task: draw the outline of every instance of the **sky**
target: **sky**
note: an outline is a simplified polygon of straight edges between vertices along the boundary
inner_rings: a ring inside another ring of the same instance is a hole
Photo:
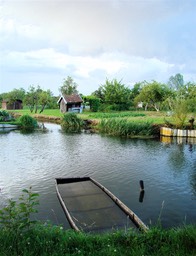
[[[89,95],[105,83],[106,79],[112,80],[116,79],[131,89],[135,83],[145,81],[150,82],[154,80],[163,83],[167,83],[170,77],[178,73],[182,74],[185,81],[196,82],[196,0],[22,0],[0,0],[0,93],[22,88],[28,90],[30,85],[39,86],[45,90],[50,89],[55,96],[59,95],[59,89],[65,79],[70,75],[78,85],[78,91],[84,95]]]

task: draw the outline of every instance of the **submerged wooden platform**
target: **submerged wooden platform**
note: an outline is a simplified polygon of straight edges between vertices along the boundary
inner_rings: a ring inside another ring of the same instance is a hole
[[[56,178],[56,188],[58,197],[66,215],[69,222],[72,228],[78,231],[91,232],[104,232],[114,230],[124,229],[131,228],[139,228],[144,230],[148,229],[135,213],[134,213],[126,206],[116,197],[112,193],[99,183],[90,177],[84,177],[80,178]]]

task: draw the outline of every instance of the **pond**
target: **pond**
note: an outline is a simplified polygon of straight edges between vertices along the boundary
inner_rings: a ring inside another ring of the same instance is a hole
[[[61,126],[54,124],[44,124],[48,128],[48,132],[36,132],[27,134],[23,134],[17,130],[6,133],[0,133],[0,208],[4,206],[9,198],[17,199],[21,193],[22,189],[28,188],[32,186],[33,191],[40,194],[39,200],[40,204],[37,219],[44,221],[49,220],[55,224],[61,224],[66,228],[70,228],[57,198],[55,188],[55,177],[91,176],[105,186],[130,208],[148,225],[155,225],[160,217],[162,225],[165,228],[191,223],[196,223],[196,144],[174,142],[170,143],[157,140],[147,139],[126,139],[103,136],[96,134],[66,134],[61,131]],[[140,192],[139,181],[144,180],[145,191],[144,198],[140,198]]]

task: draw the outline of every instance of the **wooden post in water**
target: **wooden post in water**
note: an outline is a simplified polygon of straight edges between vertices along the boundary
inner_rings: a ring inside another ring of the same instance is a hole
[[[144,184],[143,180],[140,180],[139,184],[140,182],[140,190],[143,191],[144,191]]]
[[[144,184],[143,180],[140,180],[139,185],[140,183],[140,191],[139,202],[141,202],[142,204],[144,197],[144,192],[145,194],[144,188]]]

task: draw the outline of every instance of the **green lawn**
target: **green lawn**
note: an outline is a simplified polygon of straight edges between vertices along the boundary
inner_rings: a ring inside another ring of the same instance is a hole
[[[133,122],[146,123],[146,122],[154,124],[162,124],[166,123],[166,121],[173,122],[174,122],[173,118],[171,116],[167,116],[167,113],[162,111],[158,112],[154,111],[131,111],[113,112],[107,113],[99,112],[93,113],[95,112],[84,111],[83,113],[77,115],[84,120],[85,119],[97,120],[98,121],[104,118],[121,118],[126,119],[131,122]],[[25,109],[21,110],[15,110],[9,111],[15,113],[13,112],[19,113],[22,115],[26,114],[31,115],[37,117],[49,116],[56,117],[62,117],[63,115],[60,111],[59,109],[46,109],[40,114],[31,113],[29,109]],[[188,124],[188,120],[187,118],[187,122]]]

